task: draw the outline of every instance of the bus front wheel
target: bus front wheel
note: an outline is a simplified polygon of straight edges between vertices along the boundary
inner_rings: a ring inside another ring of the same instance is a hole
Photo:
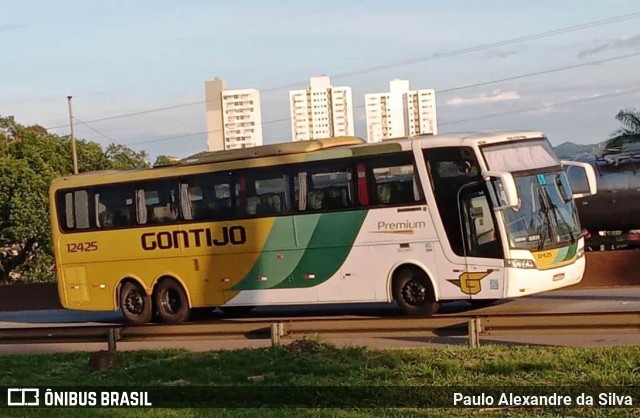
[[[398,305],[403,314],[411,316],[429,316],[437,312],[439,308],[439,304],[436,300],[430,281],[424,272],[414,268],[405,268],[396,274],[393,281],[393,286],[392,290],[394,299]]]
[[[152,309],[151,298],[141,286],[133,282],[127,282],[122,285],[120,292],[120,307],[127,321],[132,324],[140,325],[150,322],[152,317]]]
[[[188,319],[190,312],[187,296],[181,285],[175,281],[170,279],[163,279],[156,287],[153,294],[155,308],[161,321],[168,324],[176,324],[184,322]]]

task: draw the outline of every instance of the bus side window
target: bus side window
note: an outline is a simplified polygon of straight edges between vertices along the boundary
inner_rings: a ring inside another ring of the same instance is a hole
[[[419,203],[424,201],[419,185],[413,160],[413,155],[409,152],[405,152],[400,154],[392,154],[383,158],[375,158],[367,161],[368,171],[368,184],[358,180],[359,194],[362,195],[362,188],[367,187],[371,195],[370,203],[367,204],[360,198],[360,204],[364,206],[372,205],[374,206],[379,205],[383,206],[388,205],[407,205]],[[360,176],[360,168],[357,176]]]
[[[228,219],[233,218],[233,210],[231,194],[230,173],[227,172],[193,176],[181,180],[181,195],[180,193],[182,217],[186,220],[211,220]]]
[[[89,229],[92,225],[92,221],[90,215],[90,203],[89,192],[86,190],[76,190],[76,191],[64,193],[62,198],[59,196],[57,200],[58,211],[64,216],[64,222],[61,223],[64,230],[80,230]]]
[[[492,212],[484,189],[476,186],[462,191],[460,195],[460,208],[463,219],[464,235],[463,235],[466,253],[467,256],[473,257],[496,258],[502,258],[503,254],[500,239],[496,230]]]
[[[332,210],[343,209],[353,207],[355,202],[355,198],[353,176],[351,167],[341,162],[339,166],[317,168],[305,167],[305,171],[298,172],[294,179],[294,191],[297,211]]]
[[[99,228],[106,228],[124,226],[129,226],[135,224],[134,209],[135,207],[134,202],[133,189],[128,186],[111,186],[109,187],[99,188],[95,193],[94,198],[94,202],[96,218],[96,226]]]
[[[136,190],[137,203],[138,214],[137,218],[139,224],[151,224],[171,222],[176,221],[178,217],[178,183],[174,180],[168,180],[157,182],[149,182],[144,184]]]
[[[236,185],[236,201],[242,215],[259,216],[263,216],[274,215],[284,213],[289,211],[291,206],[290,189],[290,176],[279,171],[275,171],[265,170],[266,171],[253,173],[249,176],[239,176]]]

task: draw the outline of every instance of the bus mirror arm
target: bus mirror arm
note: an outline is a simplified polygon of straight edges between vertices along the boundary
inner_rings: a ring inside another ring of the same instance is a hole
[[[482,174],[483,178],[491,183],[493,192],[492,194],[496,195],[496,200],[497,200],[495,209],[499,210],[511,207],[518,207],[520,203],[515,181],[511,173],[499,171],[483,171]]]

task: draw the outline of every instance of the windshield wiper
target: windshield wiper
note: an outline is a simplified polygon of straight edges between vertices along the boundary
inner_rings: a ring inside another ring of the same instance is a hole
[[[555,212],[555,205],[551,203],[551,199],[545,188],[538,186],[537,190],[540,206],[538,213],[543,215],[543,219],[539,226],[539,230],[544,230],[549,240],[552,244],[557,244],[555,237],[560,237],[556,228],[558,221]],[[538,246],[538,251],[542,250],[545,241],[541,234]],[[553,217],[555,220],[555,224],[553,221],[549,213],[550,209],[554,212]]]
[[[540,188],[537,188],[537,192],[540,208],[536,213],[536,217],[538,221],[537,234],[539,235],[538,250],[539,252],[543,249],[545,240],[544,237],[547,236],[551,239],[551,230],[550,232],[551,223],[548,214],[548,207],[542,194]]]
[[[557,205],[555,205],[549,195],[547,190],[544,190],[549,207],[552,211],[556,226],[558,229],[558,237],[561,238],[560,232],[559,228],[562,221],[563,226],[567,229],[570,239],[571,244],[574,244],[577,240],[578,237],[574,235],[573,229],[569,223],[560,211]]]

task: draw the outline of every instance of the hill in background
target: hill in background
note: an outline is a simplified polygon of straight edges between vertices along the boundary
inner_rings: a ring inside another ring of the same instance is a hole
[[[570,142],[565,142],[553,148],[559,158],[564,158],[577,157],[587,155],[592,155],[602,149],[604,145],[604,142],[595,144],[589,144],[585,145],[581,144],[577,144]]]

